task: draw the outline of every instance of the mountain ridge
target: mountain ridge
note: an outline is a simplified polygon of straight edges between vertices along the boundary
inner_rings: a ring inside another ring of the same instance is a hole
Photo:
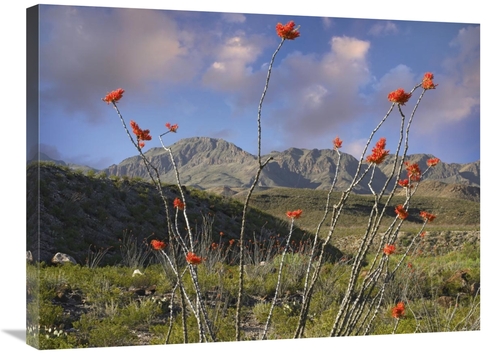
[[[181,180],[182,184],[202,189],[211,189],[219,187],[240,188],[250,187],[258,167],[257,157],[243,150],[234,144],[221,139],[201,137],[182,139],[170,146]],[[259,179],[258,187],[281,187],[323,189],[330,189],[337,167],[337,153],[332,149],[301,149],[293,147],[281,152],[274,151],[261,157],[262,162],[272,158],[263,170]],[[426,173],[424,180],[432,180],[446,184],[458,184],[474,188],[480,188],[480,160],[472,163],[462,164],[441,162]],[[102,170],[108,175],[126,175],[133,177],[149,178],[141,157],[137,155],[128,158],[119,163]],[[169,183],[175,183],[175,177],[170,156],[163,148],[152,148],[144,153],[158,169],[162,180]],[[337,190],[344,189],[350,185],[357,169],[359,161],[350,154],[342,152],[336,185]],[[396,155],[389,155],[383,163],[375,167],[372,183],[372,188],[381,189],[390,172]],[[436,156],[429,154],[408,155],[406,160],[418,164],[423,172],[427,169],[426,161]],[[354,192],[363,194],[370,193],[367,179],[356,188]],[[403,169],[401,178],[407,175]]]
[[[183,138],[170,146],[180,176],[181,184],[205,190],[225,188],[225,192],[230,193],[232,189],[237,190],[251,187],[258,165],[258,157],[223,139],[204,137]],[[277,187],[321,189],[330,189],[337,167],[338,154],[332,149],[303,149],[292,147],[283,151],[274,151],[261,157],[262,161],[270,160],[261,173],[258,186],[264,188]],[[448,185],[460,185],[462,193],[470,194],[469,199],[478,200],[480,184],[480,160],[475,162],[462,164],[441,162],[426,173],[422,181],[430,185],[428,181],[436,182],[430,188],[435,192],[438,188],[456,190]],[[140,156],[135,155],[101,170],[95,170],[108,175],[137,177],[149,180],[149,175]],[[154,147],[144,153],[158,169],[162,181],[168,183],[176,183],[176,177],[170,155],[164,148]],[[341,153],[335,190],[343,190],[350,185],[358,167],[359,160],[346,153]],[[382,164],[375,166],[371,186],[376,190],[381,190],[392,169],[392,164],[397,157],[391,153]],[[423,172],[427,169],[426,161],[437,156],[429,154],[414,154],[406,156],[406,161],[418,164]],[[355,188],[354,193],[364,194],[371,193],[367,177]],[[404,167],[400,178],[406,178]]]

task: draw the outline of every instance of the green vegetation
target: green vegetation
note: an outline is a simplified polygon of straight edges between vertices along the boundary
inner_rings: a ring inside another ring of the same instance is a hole
[[[101,261],[104,265],[115,265],[118,259],[124,230],[131,230],[139,243],[145,242],[152,237],[161,238],[166,234],[166,227],[164,205],[153,185],[138,178],[111,176],[104,178],[101,174],[83,173],[48,162],[42,162],[38,165],[32,163],[28,169],[28,181],[39,177],[40,218],[40,240],[50,252],[43,260],[48,261],[53,254],[60,252],[71,254],[79,263],[84,264],[91,245],[97,249],[109,249]],[[319,190],[280,188],[272,188],[254,192],[250,202],[250,210],[247,216],[246,236],[248,240],[269,240],[271,236],[286,235],[288,231],[287,210],[303,209],[303,217],[297,220],[294,241],[298,242],[311,239],[324,212],[327,191]],[[402,231],[409,234],[401,237],[400,242],[408,241],[421,227],[422,221],[418,214],[421,209],[437,214],[436,220],[426,226],[431,240],[436,237],[443,238],[448,234],[452,244],[454,239],[453,233],[458,231],[469,232],[479,230],[480,203],[457,199],[419,197],[418,193],[413,197],[409,210],[410,215],[403,225]],[[219,242],[219,234],[223,231],[226,242],[239,237],[244,198],[246,194],[227,197],[192,188],[186,187],[187,210],[191,226],[199,234],[205,221],[210,220],[210,242]],[[352,195],[347,202],[335,230],[332,245],[346,253],[349,239],[361,237],[365,229],[367,216],[371,209],[372,197],[365,195]],[[177,186],[163,185],[163,189],[170,201],[180,195]],[[36,228],[28,228],[28,249],[38,244]],[[389,221],[394,214],[394,206],[402,202],[402,197],[395,196],[386,210]],[[38,216],[37,203],[28,203],[28,219]],[[37,198],[36,182],[29,185],[28,198]],[[330,220],[326,221],[319,235],[324,237],[328,230]],[[331,200],[332,206],[339,198],[339,193],[333,193]],[[334,256],[340,253],[332,248],[329,252]]]
[[[254,192],[249,204],[257,209],[264,210],[275,217],[283,218],[287,210],[303,209],[305,216],[296,223],[303,229],[313,232],[324,213],[328,191],[324,190],[298,189],[292,188],[271,188]],[[405,222],[403,230],[417,230],[423,221],[419,216],[420,210],[429,211],[438,216],[436,220],[427,226],[427,230],[478,230],[480,217],[479,203],[467,200],[440,198],[419,197],[418,192],[412,199],[408,211],[410,215]],[[372,207],[374,197],[367,195],[352,195],[345,205],[337,227],[341,229],[359,229],[361,233],[364,231],[367,217]],[[404,203],[405,197],[394,196],[387,209],[387,215],[395,216],[394,206]],[[340,198],[341,192],[334,192],[331,197],[330,210]],[[242,201],[245,196],[237,195],[236,199]],[[382,198],[381,205],[386,202],[387,198]]]
[[[81,265],[50,266],[43,262],[27,265],[27,343],[42,349],[71,348],[176,343],[184,342],[180,296],[174,274],[159,261],[149,246],[151,238],[165,239],[165,216],[162,202],[152,184],[137,178],[106,177],[101,174],[84,173],[48,163],[40,163],[40,206],[44,209],[41,241],[56,250],[75,256]],[[419,198],[418,194],[411,199],[410,216],[405,223],[397,243],[397,250],[410,245],[420,229],[422,222],[418,216],[420,210],[431,211],[439,217],[427,227],[426,237],[418,237],[397,275],[385,288],[386,295],[369,334],[389,334],[394,330],[397,321],[391,317],[391,308],[403,298],[407,301],[405,316],[399,320],[395,333],[479,330],[479,305],[480,263],[478,239],[466,235],[479,230],[479,203],[462,200]],[[284,237],[290,228],[285,211],[303,209],[303,217],[297,220],[283,271],[282,280],[267,339],[293,338],[299,316],[301,297],[313,233],[324,212],[327,191],[275,188],[255,192],[251,200],[244,249],[243,341],[261,338],[275,292]],[[198,253],[204,260],[197,268],[202,297],[219,341],[235,341],[234,320],[238,287],[237,249],[233,242],[239,238],[243,199],[226,197],[188,187],[185,191],[190,225],[194,232]],[[353,195],[347,202],[331,243],[330,254],[323,265],[310,303],[304,337],[328,336],[350,277],[350,255],[355,253],[356,241],[362,236],[372,201],[371,196]],[[170,200],[178,196],[177,186],[162,185]],[[194,296],[195,289],[186,272],[184,282],[188,296]],[[376,256],[372,251],[366,258],[359,282]],[[188,310],[186,316],[189,328],[196,328],[196,317]],[[393,206],[403,201],[395,196],[386,213],[392,218]],[[397,252],[390,258],[390,267],[394,267],[402,255]],[[188,342],[198,341],[197,331],[188,331]],[[28,204],[28,213],[37,213],[36,209]],[[329,227],[327,223],[319,235],[324,236]],[[39,167],[34,165],[27,171],[32,174]],[[137,268],[143,275],[131,276]],[[340,197],[333,193],[332,204]],[[181,256],[180,266],[185,268],[185,261]],[[377,283],[373,293],[380,289],[381,283]],[[364,334],[365,328],[360,328],[356,334]],[[180,227],[184,228],[184,219],[179,219]]]
[[[164,344],[168,335],[169,343],[183,343],[181,325],[173,326],[170,333],[170,310],[174,311],[173,322],[180,324],[180,303],[177,291],[172,301],[172,294],[175,277],[164,272],[161,265],[156,263],[143,268],[141,275],[132,276],[134,267],[110,266],[93,268],[77,265],[49,266],[42,264],[27,264],[28,319],[39,319],[39,328],[32,324],[27,336],[28,343],[34,344],[39,341],[40,349],[77,348],[129,345]],[[405,316],[399,320],[396,333],[415,333],[472,330],[479,330],[480,298],[478,294],[480,258],[479,247],[469,245],[460,250],[437,257],[423,254],[407,257],[405,268],[385,290],[388,295],[369,334],[388,334],[393,332],[396,321],[391,315],[391,309],[403,296],[407,301]],[[218,338],[222,341],[234,340],[234,313],[237,290],[237,267],[220,262],[220,253],[213,249],[205,262],[197,267],[201,288],[204,289],[204,298]],[[349,279],[350,265],[342,262],[324,264],[311,302],[305,337],[328,337],[338,307]],[[247,266],[245,273],[248,278],[245,284],[244,317],[249,326],[243,326],[246,340],[259,339],[267,318],[277,279],[276,271],[280,260],[276,257],[264,264]],[[307,257],[299,252],[287,255],[287,266],[268,338],[273,339],[293,337],[300,309],[300,296]],[[194,316],[188,311],[188,325],[196,326]],[[391,258],[391,267],[399,261],[400,254]],[[193,294],[192,284],[186,280],[187,292]],[[197,341],[196,332],[190,331],[190,341]]]

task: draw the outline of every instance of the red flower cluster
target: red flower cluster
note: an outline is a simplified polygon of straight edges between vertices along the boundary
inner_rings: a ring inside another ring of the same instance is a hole
[[[298,28],[293,28],[296,26],[295,25],[294,21],[290,21],[285,25],[280,24],[282,23],[278,23],[276,26],[276,31],[278,36],[284,39],[293,40],[298,37],[300,36],[300,31],[299,33]]]
[[[202,258],[198,256],[196,256],[196,254],[192,252],[188,252],[186,256],[186,261],[190,264],[194,265],[198,265],[198,264],[202,263]]]
[[[411,184],[410,186],[409,181],[408,179],[403,179],[405,180],[399,180],[398,183],[401,187],[405,188],[410,187],[411,189]]]
[[[398,217],[403,220],[407,218],[408,216],[408,212],[404,209],[403,205],[397,205],[395,209],[395,211]]]
[[[432,166],[436,166],[440,161],[440,159],[438,158],[431,158],[427,160],[427,166],[432,167]]]
[[[161,250],[165,248],[166,246],[167,245],[163,242],[158,240],[152,240],[151,242],[151,246],[152,246],[154,250]]]
[[[171,132],[176,133],[176,132],[178,128],[178,124],[171,125],[170,123],[166,123],[166,125],[167,129]]]
[[[124,90],[120,88],[118,89],[117,89],[108,93],[102,100],[108,104],[113,102],[114,103],[118,102],[122,97],[124,92]]]
[[[423,219],[428,221],[431,222],[436,218],[436,216],[430,213],[423,211],[422,212],[421,210],[420,215]]]
[[[384,254],[389,255],[394,253],[396,248],[395,245],[386,245],[383,250]]]
[[[386,143],[386,139],[384,138],[380,138],[380,139],[372,150],[372,154],[367,157],[367,161],[371,163],[379,164],[382,163],[389,153],[389,150],[385,150]]]
[[[405,105],[406,102],[410,99],[411,95],[411,93],[407,93],[402,89],[400,88],[388,94],[388,99],[389,101],[397,103],[401,105]]]
[[[302,211],[303,210],[297,209],[299,210],[291,211],[287,211],[287,217],[293,219],[297,219],[301,217]]]
[[[343,141],[339,139],[338,135],[333,141],[334,147],[336,150],[341,148],[342,147],[342,143]]]
[[[411,164],[407,161],[406,163],[405,161],[406,168],[408,175],[409,180],[412,181],[420,181],[421,177],[421,171],[419,166],[418,163],[415,163]]]
[[[184,210],[185,205],[179,198],[175,198],[173,202],[174,208],[181,210]]]
[[[428,72],[424,74],[424,77],[422,81],[422,88],[426,90],[431,89],[435,89],[438,85],[433,83],[434,76],[432,73]]]
[[[396,306],[392,308],[392,317],[397,318],[399,318],[398,319],[404,315],[405,310],[405,306],[403,302],[399,302]]]
[[[139,125],[135,122],[136,121],[131,120],[130,124],[132,128],[133,132],[136,136],[137,138],[138,144],[142,149],[145,145],[144,141],[147,141],[152,139],[150,133],[149,135],[150,131],[148,129],[144,130],[140,129]]]

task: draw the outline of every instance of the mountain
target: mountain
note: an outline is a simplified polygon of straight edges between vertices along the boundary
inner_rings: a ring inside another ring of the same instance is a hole
[[[228,194],[251,185],[258,166],[257,157],[224,140],[205,137],[181,139],[170,147],[180,176],[181,184],[202,189],[219,189],[225,186],[224,193]],[[262,157],[262,161],[272,158],[263,170],[259,179],[258,187],[283,187],[321,189],[330,189],[337,167],[338,156],[334,150],[324,149],[305,149],[291,148],[281,152],[275,151]],[[426,173],[424,181],[434,181],[442,183],[441,188],[450,185],[468,186],[463,191],[479,196],[480,178],[480,161],[464,164],[453,163],[449,164],[441,162]],[[126,176],[150,179],[141,156],[133,156],[103,170],[108,175]],[[396,159],[396,155],[389,155],[385,162],[376,167],[372,176],[370,172],[355,189],[356,193],[362,194],[371,193],[367,181],[372,178],[372,188],[380,191],[387,177],[391,173],[392,163]],[[176,184],[176,178],[169,153],[162,148],[153,148],[144,153],[158,169],[162,181]],[[358,160],[348,154],[342,152],[335,190],[343,190],[351,184],[358,167]],[[423,172],[427,169],[426,160],[435,156],[427,154],[408,155],[406,161],[418,163]],[[403,169],[402,176],[407,176]],[[361,171],[367,166],[363,165]]]
[[[222,186],[239,187],[246,187],[250,185],[257,166],[256,157],[244,151],[235,145],[221,139],[200,137],[184,139],[171,146],[172,153],[181,178],[181,184],[197,187],[203,189]],[[135,156],[126,159],[117,165],[113,165],[102,171],[109,175],[126,175],[133,177],[150,178],[141,156]],[[144,153],[158,169],[162,180],[175,185],[176,179],[170,155],[163,148],[153,148]]]
[[[98,170],[89,166],[71,163],[66,163],[65,161],[61,160],[57,160],[50,157],[46,154],[41,152],[39,154],[39,161],[51,162],[55,164],[56,165],[65,166],[73,170],[79,170],[83,172],[87,172],[91,170],[95,172],[99,171]],[[28,164],[38,160],[33,157],[33,158],[28,161]]]

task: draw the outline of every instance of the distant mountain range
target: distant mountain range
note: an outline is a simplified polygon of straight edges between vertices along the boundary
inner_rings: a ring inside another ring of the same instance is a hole
[[[182,184],[202,189],[215,189],[223,187],[236,192],[251,185],[258,166],[257,157],[224,140],[205,137],[195,137],[180,140],[170,147],[177,166]],[[262,161],[272,157],[259,178],[259,187],[281,187],[323,189],[330,189],[337,166],[337,156],[335,150],[323,149],[305,149],[291,148],[281,152],[273,152],[262,157]],[[479,197],[480,177],[480,161],[463,164],[441,162],[427,173],[424,179],[433,191],[433,195],[444,189],[459,190]],[[116,165],[112,165],[100,171],[110,175],[137,177],[150,179],[141,157],[137,155],[128,158]],[[159,170],[163,182],[176,183],[173,167],[169,154],[162,148],[153,148],[144,153]],[[336,186],[336,190],[342,190],[350,185],[357,169],[359,161],[349,154],[342,153]],[[390,173],[396,155],[389,155],[385,162],[375,167],[372,185],[376,190],[382,187]],[[406,160],[418,164],[423,172],[427,168],[426,161],[436,156],[428,154],[408,155]],[[367,176],[354,191],[360,194],[370,193]],[[90,168],[87,166],[67,165],[72,168]],[[406,176],[405,170],[401,175]]]
[[[65,161],[61,160],[54,159],[48,156],[47,154],[40,152],[40,153],[39,157],[40,161],[49,161],[54,163],[58,165],[66,166],[74,170],[80,170],[84,172],[91,170],[95,171],[95,172],[99,171],[99,170],[86,165],[83,165],[71,163],[66,163]],[[29,161],[31,161],[35,160],[34,158]]]

